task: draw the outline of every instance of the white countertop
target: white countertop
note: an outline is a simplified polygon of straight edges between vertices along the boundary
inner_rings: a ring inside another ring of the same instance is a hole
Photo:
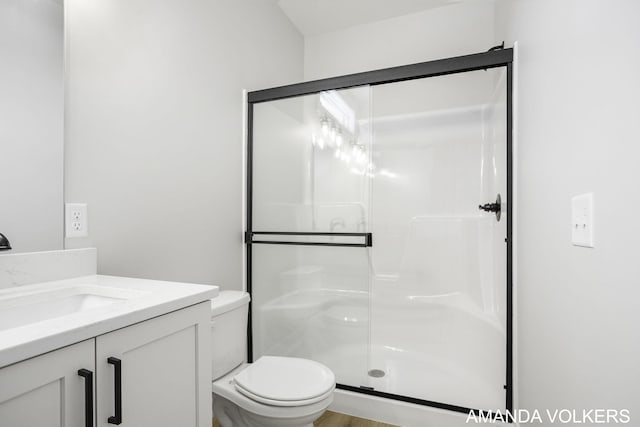
[[[106,294],[115,287],[130,298],[112,304],[3,330],[0,327],[0,368],[4,366],[115,330],[217,297],[219,290],[218,286],[213,286],[99,275],[92,275],[17,287],[0,290],[0,301],[11,297],[32,296],[45,291],[58,290],[62,293],[66,289],[80,286],[95,289],[105,289]]]

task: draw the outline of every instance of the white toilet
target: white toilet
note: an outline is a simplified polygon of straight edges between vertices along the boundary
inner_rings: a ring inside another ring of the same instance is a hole
[[[213,413],[223,427],[312,427],[314,421],[321,416],[333,400],[333,392],[335,388],[335,376],[329,368],[317,362],[305,359],[284,357],[266,356],[261,357],[252,364],[245,363],[249,296],[246,292],[234,291],[222,291],[217,298],[212,299],[212,318],[211,323],[212,333]]]

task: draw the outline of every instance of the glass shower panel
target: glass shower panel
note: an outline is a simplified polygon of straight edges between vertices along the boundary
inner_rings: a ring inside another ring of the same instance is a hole
[[[378,376],[369,376],[367,385],[378,391],[471,408],[496,410],[505,406],[506,232],[506,99],[505,70],[500,68],[379,85],[372,88],[372,122],[373,136],[371,205],[372,257],[370,370]],[[503,214],[499,222],[493,213],[479,210],[479,205],[494,201],[501,193]]]
[[[256,104],[253,115],[253,231],[310,232],[366,232],[369,207],[369,174],[371,137],[370,122],[370,86],[365,86],[344,90],[332,91]]]
[[[339,383],[358,386],[366,382],[369,345],[369,250],[367,243],[370,185],[371,142],[370,87],[363,86],[344,90],[322,92],[309,95],[258,103],[253,106],[251,263],[253,346],[254,359],[264,355],[304,357],[324,363],[333,370]]]
[[[362,248],[257,244],[253,246],[253,269],[252,312],[254,359],[264,355],[300,357],[315,360],[325,364],[334,372],[338,383],[357,386],[366,383],[369,346],[369,282],[367,250]]]

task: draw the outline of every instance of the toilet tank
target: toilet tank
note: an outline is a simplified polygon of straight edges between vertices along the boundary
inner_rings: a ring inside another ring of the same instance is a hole
[[[211,317],[212,379],[215,380],[229,372],[246,360],[247,354],[247,331],[249,294],[241,291],[221,291],[217,297],[211,300],[212,313]]]

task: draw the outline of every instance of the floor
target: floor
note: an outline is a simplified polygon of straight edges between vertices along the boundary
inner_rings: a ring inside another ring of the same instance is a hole
[[[373,421],[339,413],[327,411],[314,423],[314,427],[397,427],[389,424]]]
[[[390,424],[383,423],[360,418],[338,413],[327,411],[314,423],[314,427],[397,427]],[[214,418],[212,426],[215,427],[222,427]]]

